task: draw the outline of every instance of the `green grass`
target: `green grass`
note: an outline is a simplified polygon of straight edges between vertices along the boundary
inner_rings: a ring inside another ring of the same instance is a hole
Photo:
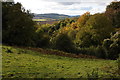
[[[93,71],[93,69],[98,69],[98,73],[99,77],[107,77],[114,76],[112,77],[120,76],[116,73],[117,69],[117,61],[115,60],[111,60],[93,59],[80,59],[65,57],[58,56],[52,55],[43,54],[41,53],[28,50],[18,49],[20,48],[15,48],[8,46],[2,46],[2,65],[2,76],[5,78],[81,78],[79,77],[86,78],[87,76],[87,74],[91,74]]]

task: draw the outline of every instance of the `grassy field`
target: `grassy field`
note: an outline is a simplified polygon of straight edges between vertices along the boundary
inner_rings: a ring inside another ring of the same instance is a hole
[[[47,19],[33,19],[33,21],[47,21]]]
[[[94,59],[90,59],[78,58],[80,59],[75,58],[63,57],[62,56],[50,55],[46,54],[23,49],[15,48],[8,46],[2,46],[2,70],[3,68],[2,76],[5,78],[87,78],[89,73],[89,77],[95,77],[95,76],[107,78],[112,77],[120,77],[117,73],[117,61],[115,60],[110,60]]]

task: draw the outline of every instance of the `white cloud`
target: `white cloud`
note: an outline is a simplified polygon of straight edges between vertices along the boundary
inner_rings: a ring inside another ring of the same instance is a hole
[[[80,15],[88,11],[92,13],[93,14],[99,12],[104,12],[106,7],[106,5],[107,5],[114,0],[103,0],[105,1],[101,0],[88,0],[90,1],[86,0],[15,0],[13,1],[22,3],[23,7],[25,7],[25,9],[31,10],[32,13],[37,13],[41,14],[46,13],[57,13],[61,14],[74,15]]]

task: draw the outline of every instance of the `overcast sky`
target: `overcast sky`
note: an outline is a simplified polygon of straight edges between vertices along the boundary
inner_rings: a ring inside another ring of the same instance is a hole
[[[70,15],[80,15],[88,11],[92,14],[100,12],[100,13],[105,11],[106,6],[109,4],[111,4],[109,3],[115,0],[15,0],[13,1],[22,3],[23,7],[28,10],[29,10],[33,13],[43,14],[46,13],[56,13]],[[120,1],[120,0],[116,0],[119,1]]]

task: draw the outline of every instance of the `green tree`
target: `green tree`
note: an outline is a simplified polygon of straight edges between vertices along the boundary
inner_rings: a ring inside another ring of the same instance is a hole
[[[53,47],[53,48],[67,52],[72,52],[74,49],[73,45],[74,47],[74,45],[70,38],[69,38],[67,34],[61,33],[60,33],[53,38],[51,40]]]
[[[105,14],[95,14],[91,16],[90,17],[85,24],[85,26],[79,29],[79,30],[76,36],[76,44],[81,47],[85,47],[96,46],[101,45],[103,40],[106,38],[110,37],[110,34],[113,30],[111,22],[106,16],[103,15]]]
[[[2,2],[2,8],[3,12],[2,17],[3,15],[3,21],[2,19],[3,23],[3,43],[6,43],[12,45],[21,45],[23,46],[34,45],[34,42],[32,41],[34,34],[35,30],[34,23],[32,20],[32,17],[30,13],[24,9],[20,3],[8,2]]]
[[[107,15],[105,16],[108,16],[111,21],[112,19],[112,26],[115,27],[120,27],[120,1],[118,2],[111,2],[110,5],[107,6],[105,14]]]
[[[110,37],[110,33],[114,30],[112,27],[111,21],[103,14],[98,14],[100,13],[92,15],[86,23],[86,29],[87,29],[91,32],[92,36],[92,40],[96,41],[98,43],[96,44],[101,44],[104,39]]]
[[[92,38],[92,34],[88,31],[87,32],[83,29],[82,29],[76,34],[76,38],[75,42],[78,47],[91,47],[89,46],[93,45],[94,42],[93,41],[91,38]]]
[[[39,27],[36,31],[35,40],[34,41],[36,45],[36,47],[39,47],[44,48],[49,47],[49,43],[50,37],[48,32],[49,28],[49,25],[43,25]]]
[[[77,31],[75,30],[72,30],[68,31],[68,37],[70,37],[70,38],[74,43],[74,41],[76,37]]]

